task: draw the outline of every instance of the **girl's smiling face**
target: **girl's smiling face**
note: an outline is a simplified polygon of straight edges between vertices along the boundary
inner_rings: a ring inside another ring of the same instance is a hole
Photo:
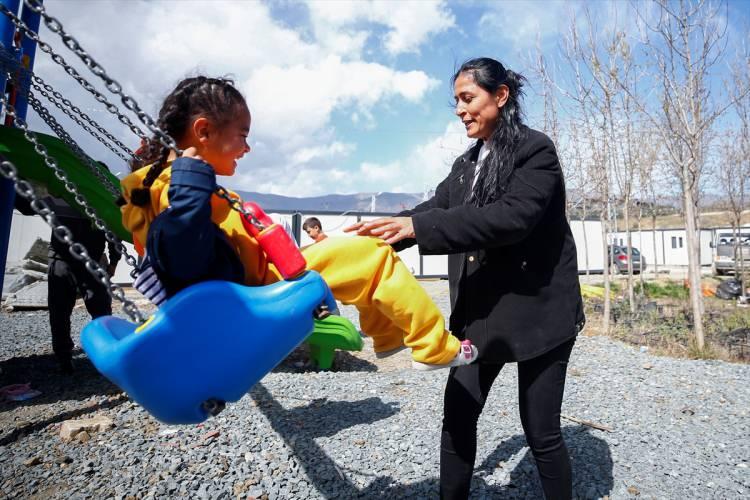
[[[467,136],[471,138],[486,140],[490,137],[497,127],[500,110],[507,101],[508,97],[508,87],[502,84],[495,93],[489,92],[477,84],[472,74],[468,72],[463,72],[456,79],[454,85],[454,95],[456,104],[455,113],[462,121],[466,129]]]
[[[212,166],[217,175],[231,176],[235,172],[238,160],[251,150],[247,142],[251,121],[251,116],[247,106],[242,106],[234,118],[223,124],[218,124],[205,117],[200,117],[193,122],[193,131],[199,143],[196,147],[200,156]]]

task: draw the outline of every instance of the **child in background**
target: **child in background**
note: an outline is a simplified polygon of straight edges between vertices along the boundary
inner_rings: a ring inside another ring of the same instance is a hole
[[[306,233],[313,241],[315,243],[319,242],[328,237],[323,231],[321,222],[318,218],[314,217],[309,217],[303,222],[302,228]]]
[[[247,143],[251,119],[247,104],[231,80],[199,76],[181,81],[165,100],[159,113],[158,126],[174,138],[183,153],[180,157],[154,139],[144,143],[139,152],[140,161],[133,165],[133,173],[122,180],[124,202],[122,209],[124,226],[132,232],[135,245],[146,252],[144,268],[163,285],[163,298],[168,298],[187,286],[207,280],[224,280],[251,286],[270,284],[281,279],[253,237],[244,230],[240,214],[215,194],[216,175],[233,176],[239,159],[251,150]],[[406,347],[412,350],[413,366],[418,369],[432,369],[469,364],[477,358],[477,349],[467,341],[461,342],[446,330],[442,314],[390,246],[378,239],[366,237],[329,237],[303,251],[309,269],[319,272],[338,301],[358,307],[361,330],[373,339],[376,356],[385,357]]]

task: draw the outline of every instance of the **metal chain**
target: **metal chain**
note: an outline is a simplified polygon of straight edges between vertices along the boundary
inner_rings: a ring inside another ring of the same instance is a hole
[[[246,219],[249,221],[260,231],[264,230],[266,227],[253,213],[246,210],[242,205],[242,200],[239,198],[233,198],[225,188],[217,185],[215,193],[217,196],[227,201],[230,207],[241,214]]]
[[[82,120],[76,116],[73,112],[62,105],[58,100],[48,93],[42,87],[35,83],[32,83],[32,87],[40,94],[72,120],[75,122],[107,148],[127,163],[131,159],[102,138],[98,133],[93,130]]]
[[[42,3],[35,0],[25,0],[25,4],[33,11],[39,14],[50,31],[59,35],[64,44],[75,54],[80,58],[93,74],[97,76],[105,83],[105,87],[112,93],[119,96],[123,105],[135,114],[140,120],[154,135],[161,144],[173,150],[181,152],[173,138],[163,131],[151,117],[141,109],[135,99],[123,92],[121,84],[107,74],[103,67],[89,54],[84,50],[76,39],[65,31],[61,22],[47,13]]]
[[[42,4],[35,0],[24,0],[25,4],[33,11],[39,14],[50,31],[59,35],[65,45],[82,60],[90,70],[104,82],[107,89],[120,97],[123,105],[129,110],[135,113],[144,125],[153,133],[155,138],[164,146],[175,151],[179,156],[182,152],[172,137],[161,129],[158,125],[147,113],[142,110],[134,98],[124,93],[120,84],[106,73],[103,67],[97,62],[85,51],[74,37],[66,32],[59,20],[48,14]],[[79,83],[92,92],[99,101],[106,105],[105,101],[99,99],[100,93],[94,89],[92,85],[82,77],[58,55],[53,53],[49,45],[41,41],[35,32],[31,30],[16,16],[0,3],[0,11],[10,18],[14,25],[28,37],[35,41],[43,51],[51,55],[54,61],[63,66]],[[253,214],[243,209],[240,203],[229,196],[227,191],[219,185],[216,191],[217,195],[229,202],[231,208],[237,211],[261,230],[265,227]],[[138,133],[133,131],[143,139],[148,139],[142,132]]]
[[[120,239],[110,230],[106,226],[89,204],[85,198],[78,191],[73,183],[68,179],[67,175],[57,164],[56,160],[48,154],[46,149],[37,139],[34,133],[29,131],[27,123],[21,118],[17,116],[14,107],[9,104],[4,96],[0,94],[0,104],[5,108],[7,115],[12,116],[16,127],[23,131],[24,137],[32,143],[36,152],[42,156],[46,165],[53,170],[54,174],[63,184],[66,190],[74,195],[74,200],[83,208],[84,212],[94,223],[97,228],[104,232],[106,240],[115,247],[124,257],[126,261],[133,269],[131,276],[135,278],[136,274],[137,262],[135,258],[129,254],[126,248]]]
[[[134,134],[143,139],[147,138],[146,134],[126,115],[122,114],[117,106],[111,102],[89,82],[78,73],[76,69],[66,62],[64,58],[55,52],[50,45],[40,39],[36,32],[32,30],[19,18],[4,5],[0,2],[0,12],[8,17],[16,28],[24,35],[35,42],[40,49],[51,57],[54,62],[63,67],[66,72],[74,79],[86,90],[93,95],[96,100],[105,106],[106,110],[117,117],[119,121],[128,127]]]
[[[21,196],[29,201],[33,210],[42,217],[51,228],[53,235],[68,246],[70,254],[76,259],[82,262],[87,270],[104,286],[110,296],[123,304],[123,310],[134,322],[143,323],[146,319],[133,301],[129,300],[125,295],[123,288],[111,281],[109,276],[105,269],[89,255],[85,247],[79,243],[73,241],[73,235],[69,228],[59,223],[54,213],[46,202],[37,195],[30,183],[20,178],[16,166],[0,154],[0,174],[7,179],[14,182],[16,192]]]
[[[100,125],[87,114],[47,83],[40,77],[36,75],[31,75],[34,82],[34,88],[80,125],[103,144],[128,163],[132,157],[138,159],[134,152]],[[113,148],[111,144],[107,142],[85,125],[79,121],[79,118],[73,116],[71,113],[73,113],[85,121],[127,154],[125,157],[120,151]],[[59,102],[52,101],[54,96]],[[62,108],[63,105],[68,108]],[[40,86],[44,88],[37,88]]]
[[[115,199],[120,195],[120,189],[110,178],[104,175],[100,168],[82,149],[48,110],[33,94],[29,93],[27,99],[30,105],[57,136],[66,143],[74,153],[102,183],[105,188],[112,194]]]

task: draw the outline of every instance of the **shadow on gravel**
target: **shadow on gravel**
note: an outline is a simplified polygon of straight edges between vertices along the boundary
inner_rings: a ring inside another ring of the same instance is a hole
[[[75,372],[70,375],[64,375],[59,370],[53,354],[36,354],[24,357],[16,357],[0,361],[0,386],[21,383],[31,383],[31,388],[40,391],[41,395],[25,401],[6,401],[0,403],[0,411],[4,411],[22,406],[29,406],[73,400],[85,400],[94,395],[110,396],[120,394],[120,389],[110,382],[97,371],[88,359],[77,350],[74,354],[74,360]]]
[[[343,401],[313,400],[306,406],[285,410],[262,384],[257,384],[250,393],[253,399],[276,431],[291,449],[310,481],[324,498],[405,499],[438,497],[439,480],[435,476],[416,483],[400,484],[399,479],[384,475],[376,477],[364,488],[360,488],[348,479],[349,473],[364,476],[373,475],[370,471],[352,470],[343,465],[337,465],[315,441],[317,437],[332,436],[344,429],[357,425],[366,425],[393,415],[400,409],[375,397],[353,402]],[[472,485],[472,497],[487,498],[544,498],[532,454],[528,449],[524,435],[520,434],[503,441],[476,469]],[[563,434],[571,457],[575,498],[602,498],[613,489],[613,464],[608,444],[591,433],[589,427],[563,427]],[[524,456],[510,474],[509,480],[502,485],[488,484],[482,477],[493,473],[498,465],[506,462],[525,449]],[[358,449],[356,443],[351,443],[352,449]]]
[[[26,406],[52,404],[64,401],[83,401],[94,396],[106,396],[106,401],[98,402],[90,401],[83,407],[63,410],[42,420],[31,422],[17,422],[12,429],[0,429],[0,446],[4,446],[17,440],[26,435],[45,428],[49,425],[76,418],[108,408],[116,407],[129,400],[118,388],[97,372],[89,360],[81,355],[74,358],[75,372],[71,375],[64,375],[58,370],[56,360],[52,354],[36,354],[31,356],[10,358],[0,362],[1,373],[0,378],[0,386],[31,382],[31,388],[40,391],[41,395],[25,401],[0,401],[0,413]]]
[[[316,438],[335,435],[342,430],[357,425],[366,425],[395,415],[400,410],[396,405],[383,403],[380,398],[372,397],[357,401],[329,401],[325,399],[312,400],[307,406],[286,410],[275,400],[273,396],[260,382],[251,390],[250,395],[276,431],[291,449],[303,468],[307,477],[324,498],[355,498],[380,497],[380,491],[384,491],[394,480],[387,477],[378,478],[373,484],[378,484],[377,491],[361,490],[347,479],[342,470],[323,450],[315,441]],[[361,474],[367,474],[367,471],[356,471]],[[352,443],[353,449],[357,445]]]
[[[68,410],[40,421],[26,424],[16,428],[8,434],[0,437],[0,446],[4,446],[14,442],[24,436],[43,429],[52,424],[63,422],[67,420],[75,419],[102,410],[116,407],[130,400],[125,394],[120,394],[109,398],[106,402],[100,403],[92,403],[82,408]]]
[[[322,371],[315,367],[310,359],[308,344],[303,343],[298,347],[273,370],[273,372],[284,373],[302,373],[317,372]],[[374,372],[378,371],[378,366],[366,360],[359,358],[344,350],[337,350],[336,353],[333,366],[331,371],[336,372]]]
[[[521,497],[526,498],[544,498],[532,453],[528,448],[524,434],[520,434],[502,442],[476,469],[472,487],[472,493],[493,498]],[[574,498],[600,498],[608,495],[614,487],[613,466],[609,445],[603,440],[593,435],[587,426],[568,426],[561,429],[571,458]],[[493,474],[495,470],[525,448],[524,456],[510,473],[509,481],[502,485],[487,485],[481,476]]]

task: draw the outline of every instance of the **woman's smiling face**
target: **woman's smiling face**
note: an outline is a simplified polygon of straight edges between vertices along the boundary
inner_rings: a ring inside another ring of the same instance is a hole
[[[468,72],[462,72],[456,79],[454,85],[454,94],[456,105],[455,112],[464,124],[468,137],[487,141],[497,127],[500,110],[507,100],[508,96],[508,87],[503,85],[494,93],[489,92],[477,84],[472,74]]]

